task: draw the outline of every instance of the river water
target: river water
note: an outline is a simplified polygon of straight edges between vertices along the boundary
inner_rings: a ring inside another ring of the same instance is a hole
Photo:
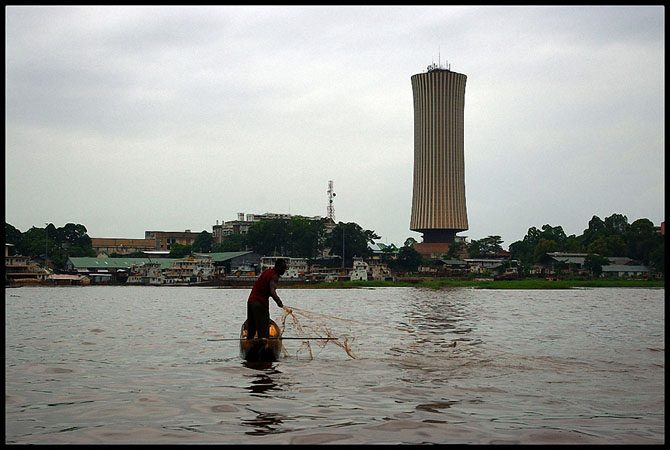
[[[278,289],[285,305],[296,309],[288,318],[272,303],[271,316],[285,325],[284,336],[333,335],[349,345],[349,352],[329,341],[284,340],[285,353],[277,363],[253,366],[240,360],[238,342],[207,339],[237,338],[245,315],[248,290],[186,287],[27,287],[5,290],[5,442],[73,444],[120,443],[155,444],[210,443],[227,444],[394,444],[398,443],[541,444],[661,444],[665,442],[665,408],[664,289],[503,290],[392,288],[327,290]]]

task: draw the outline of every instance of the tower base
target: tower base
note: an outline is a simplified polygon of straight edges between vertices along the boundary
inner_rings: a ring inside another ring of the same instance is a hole
[[[447,253],[451,245],[450,243],[440,242],[423,242],[421,243],[416,243],[413,248],[424,258],[440,258]]]

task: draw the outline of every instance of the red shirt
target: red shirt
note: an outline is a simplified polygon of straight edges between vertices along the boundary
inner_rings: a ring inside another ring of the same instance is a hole
[[[256,301],[260,301],[264,304],[269,306],[270,288],[270,282],[275,276],[279,276],[277,272],[273,268],[269,268],[262,272],[261,274],[255,282],[249,295],[248,302]]]

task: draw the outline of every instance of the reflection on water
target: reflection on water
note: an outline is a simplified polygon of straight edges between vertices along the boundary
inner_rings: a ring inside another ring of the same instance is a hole
[[[261,396],[267,391],[271,391],[280,389],[274,380],[272,375],[282,373],[275,369],[274,370],[272,363],[260,362],[250,362],[244,361],[243,366],[256,370],[260,370],[263,372],[257,374],[249,375],[251,385],[247,388],[252,394]]]
[[[245,375],[250,381],[250,385],[246,388],[252,396],[263,397],[270,397],[268,392],[282,389],[275,380],[277,375],[282,373],[275,368],[276,363],[264,362],[251,362],[243,361],[243,366],[258,372]],[[243,419],[240,425],[253,428],[253,431],[246,431],[245,434],[250,435],[263,435],[283,432],[281,426],[286,418],[284,415],[276,413],[268,413],[255,410],[250,407],[246,409],[257,415],[251,419]]]
[[[246,290],[189,288],[91,287],[83,288],[26,288],[6,290],[5,422],[7,443],[157,443],[241,444],[256,443],[310,444],[407,443],[605,443],[653,444],[664,443],[664,290],[594,289],[559,291],[481,291],[469,289],[433,290],[406,288],[339,290],[284,290],[284,303],[302,312],[299,323],[286,319],[284,336],[300,336],[300,326],[346,338],[355,360],[343,348],[327,342],[305,348],[301,340],[284,340],[285,354],[275,363],[251,363],[240,360],[237,341],[207,341],[211,339],[235,337],[245,317]],[[273,308],[270,313],[279,320],[281,312]]]

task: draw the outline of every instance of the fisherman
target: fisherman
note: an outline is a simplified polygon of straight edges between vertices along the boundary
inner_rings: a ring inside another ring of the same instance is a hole
[[[247,339],[252,339],[257,332],[259,338],[269,338],[269,324],[270,320],[269,309],[269,297],[272,297],[278,307],[283,308],[283,304],[276,292],[277,285],[280,277],[285,273],[287,266],[285,259],[280,258],[276,260],[274,267],[264,270],[255,282],[250,293],[247,303]]]

